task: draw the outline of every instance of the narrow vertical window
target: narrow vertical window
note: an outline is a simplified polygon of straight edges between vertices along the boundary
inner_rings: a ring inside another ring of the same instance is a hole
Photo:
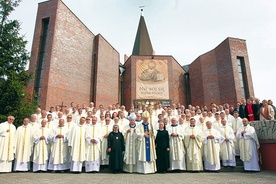
[[[240,83],[242,94],[242,98],[243,98],[247,99],[249,96],[247,80],[246,70],[245,69],[245,65],[244,58],[242,57],[237,57],[238,73],[238,75]]]
[[[40,48],[38,57],[37,70],[36,68],[35,84],[34,89],[37,96],[37,100],[40,101],[41,93],[42,82],[43,72],[45,56],[45,51],[46,43],[48,32],[49,22],[49,18],[44,18],[46,19],[42,19],[42,29],[40,41]]]

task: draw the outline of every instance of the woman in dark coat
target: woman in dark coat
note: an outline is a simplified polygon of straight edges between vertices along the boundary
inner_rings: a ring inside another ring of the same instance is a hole
[[[164,124],[165,123],[161,122],[159,124],[159,130],[157,131],[156,140],[155,138],[156,151],[157,159],[156,163],[157,167],[157,172],[160,173],[166,173],[170,165],[169,160],[169,152],[170,148],[169,143],[169,135],[167,130],[164,130]]]
[[[109,156],[109,169],[114,173],[119,173],[122,171],[123,167],[123,151],[125,150],[124,139],[124,138],[121,132],[119,132],[119,127],[118,125],[114,125],[113,127],[113,131],[108,135],[108,149],[107,149]]]

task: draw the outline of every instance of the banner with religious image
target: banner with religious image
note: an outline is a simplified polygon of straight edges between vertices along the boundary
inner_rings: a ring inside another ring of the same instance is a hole
[[[166,60],[147,59],[149,60],[137,60],[136,69],[136,99],[169,99],[169,95],[168,74],[168,65],[167,60]]]

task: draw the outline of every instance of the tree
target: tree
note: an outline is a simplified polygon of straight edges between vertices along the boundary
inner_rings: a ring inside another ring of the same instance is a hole
[[[30,79],[32,78],[32,74],[28,74],[25,69],[27,63],[30,57],[26,49],[27,42],[24,37],[24,36],[19,33],[20,29],[20,24],[18,20],[9,20],[9,16],[13,10],[14,11],[16,7],[18,7],[21,0],[0,0],[0,123],[6,120],[7,116],[12,115],[16,118],[15,125],[21,125],[23,118],[28,117],[34,112],[37,105],[36,100],[30,95],[25,93],[26,88]]]

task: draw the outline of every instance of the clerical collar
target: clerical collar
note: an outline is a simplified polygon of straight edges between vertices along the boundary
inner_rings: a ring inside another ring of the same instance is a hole
[[[118,131],[113,131],[114,133],[118,133]]]
[[[135,128],[136,126],[136,124],[132,125],[133,124],[129,124],[130,128]]]
[[[142,124],[146,126],[147,124],[148,126],[148,122],[143,122]]]
[[[195,126],[194,124],[193,126],[191,125],[189,126],[192,128],[196,127]]]
[[[179,125],[177,124],[173,125],[173,124],[170,126],[175,127]]]

